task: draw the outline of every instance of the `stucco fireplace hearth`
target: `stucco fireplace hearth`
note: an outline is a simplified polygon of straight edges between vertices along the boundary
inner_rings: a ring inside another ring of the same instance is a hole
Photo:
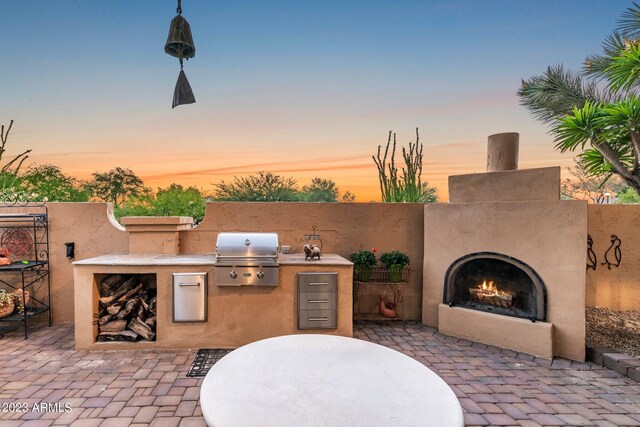
[[[449,203],[426,204],[425,209],[425,223],[422,321],[445,334],[547,358],[559,356],[584,361],[585,313],[585,278],[587,214],[586,201],[560,201],[560,167],[519,170],[508,170],[517,164],[518,134],[509,133],[489,136],[488,173],[449,176]]]
[[[528,264],[507,255],[490,252],[484,252],[465,255],[453,262],[446,272],[444,286],[444,298],[443,302],[451,307],[455,306],[497,314],[527,319],[531,321],[546,321],[546,290],[543,282],[539,275]]]

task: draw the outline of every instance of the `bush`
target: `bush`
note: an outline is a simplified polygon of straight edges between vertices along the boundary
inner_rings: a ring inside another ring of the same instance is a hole
[[[372,268],[377,265],[377,261],[374,252],[367,250],[362,250],[351,254],[351,260],[355,266],[367,267]]]
[[[381,263],[387,268],[389,268],[395,265],[402,265],[400,266],[409,265],[410,261],[409,257],[405,253],[398,251],[394,251],[382,254],[380,258]]]

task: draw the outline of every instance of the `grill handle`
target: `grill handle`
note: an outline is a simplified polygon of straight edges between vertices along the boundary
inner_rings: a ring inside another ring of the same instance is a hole
[[[327,304],[329,303],[328,299],[324,299],[322,300],[308,300],[308,303],[320,303]]]
[[[326,321],[330,319],[327,317],[311,317],[313,318],[308,318],[308,321],[316,321],[314,322],[322,321]]]

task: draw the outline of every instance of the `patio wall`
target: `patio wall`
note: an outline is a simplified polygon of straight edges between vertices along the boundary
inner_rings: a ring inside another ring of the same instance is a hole
[[[595,270],[587,268],[586,285],[586,304],[592,306],[596,306],[618,310],[625,310],[640,309],[640,205],[589,205],[587,210],[588,218],[588,234],[593,238],[593,250],[597,258],[597,265]],[[622,256],[619,267],[612,266],[610,270],[605,264],[605,252],[611,245],[611,235],[616,235],[621,241],[620,249]]]
[[[112,214],[113,210],[111,204],[103,203],[49,203],[49,232],[51,275],[51,293],[54,323],[70,323],[74,321],[74,278],[72,262],[78,260],[117,252],[126,253],[128,249],[128,234],[117,222]],[[75,259],[66,258],[66,242],[75,242]]]
[[[180,251],[185,254],[214,253],[216,237],[219,231],[266,231],[279,233],[280,245],[290,245],[294,253],[301,253],[305,234],[311,233],[312,225],[317,225],[325,253],[336,253],[346,258],[361,246],[366,249],[376,247],[379,254],[393,250],[401,250],[409,255],[413,269],[412,276],[405,293],[405,317],[417,320],[421,317],[423,255],[423,205],[407,203],[392,204],[370,203],[234,203],[208,203],[205,218],[198,227],[180,233]],[[73,282],[73,261],[114,253],[128,253],[128,234],[111,216],[110,206],[105,203],[49,203],[51,244],[53,318],[55,323],[69,323],[74,321]],[[362,297],[361,306],[371,305],[377,307],[378,290],[374,290]],[[75,242],[75,257],[72,261],[65,257],[65,242]]]
[[[182,233],[182,253],[215,253],[215,239],[219,230],[225,231],[244,230],[275,231],[280,233],[281,244],[290,245],[299,252],[304,240],[304,233],[311,233],[311,225],[316,224],[323,240],[323,250],[347,257],[361,245],[365,248],[377,247],[380,253],[396,249],[405,250],[411,258],[414,271],[406,296],[406,313],[409,318],[420,319],[422,302],[423,239],[424,233],[423,208],[422,204],[404,204],[356,203],[351,204],[293,203],[208,203],[206,219],[195,229]],[[640,309],[640,205],[588,205],[588,232],[593,238],[598,264],[596,271],[589,269],[586,276],[586,304],[615,309]],[[128,249],[128,233],[111,217],[109,203],[49,203],[52,293],[54,323],[73,323],[73,261],[111,253],[126,253]],[[603,264],[604,254],[609,246],[611,233],[621,238],[622,261],[620,267],[609,270]],[[65,242],[74,242],[76,251],[75,260],[65,258]],[[369,301],[363,299],[363,304],[375,303],[375,294],[371,294]]]
[[[214,253],[216,237],[219,231],[267,231],[279,233],[279,245],[291,245],[293,253],[300,253],[305,242],[304,235],[312,232],[312,226],[316,225],[322,240],[322,252],[335,253],[348,259],[351,253],[359,250],[361,245],[364,249],[378,248],[377,255],[394,250],[404,251],[410,257],[413,273],[405,291],[405,317],[418,321],[421,317],[424,219],[424,204],[414,203],[251,203],[225,202],[227,203],[208,203],[205,218],[199,226],[187,232],[181,233],[181,253]],[[379,289],[367,289],[362,294],[360,307],[366,310],[377,309]]]

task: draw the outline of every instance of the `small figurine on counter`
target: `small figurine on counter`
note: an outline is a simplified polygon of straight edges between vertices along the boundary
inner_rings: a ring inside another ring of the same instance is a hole
[[[321,253],[320,250],[317,245],[305,244],[303,247],[305,254],[305,260],[309,259],[309,257],[312,261],[316,256],[319,261]]]

